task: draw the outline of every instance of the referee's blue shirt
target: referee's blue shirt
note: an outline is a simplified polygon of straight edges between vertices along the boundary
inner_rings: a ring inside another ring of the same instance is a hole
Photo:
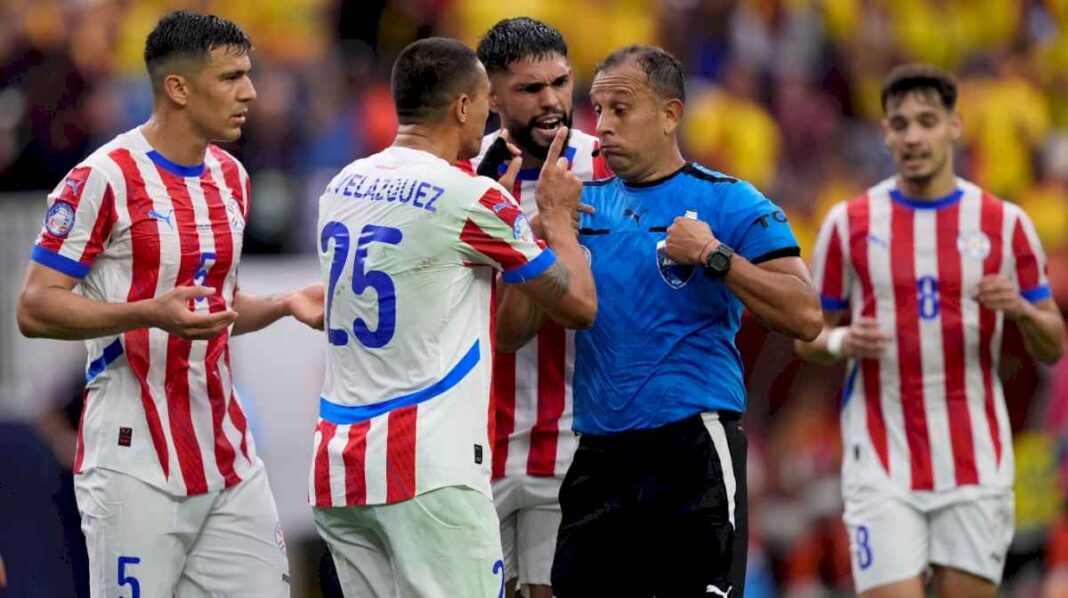
[[[709,410],[744,411],[746,400],[741,359],[734,342],[744,305],[722,282],[707,277],[701,267],[673,265],[663,252],[667,226],[690,210],[697,213],[697,219],[707,222],[717,238],[753,263],[801,254],[783,211],[748,183],[691,163],[665,179],[641,185],[628,185],[616,178],[584,184],[582,201],[596,208],[596,214],[582,216],[580,242],[588,251],[598,294],[598,314],[593,328],[577,332],[574,382],[574,429],[581,433],[602,434],[657,427]]]

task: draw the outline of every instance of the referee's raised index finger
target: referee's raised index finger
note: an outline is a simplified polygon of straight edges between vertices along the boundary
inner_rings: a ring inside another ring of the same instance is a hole
[[[557,160],[561,154],[564,143],[568,133],[568,128],[562,125],[557,131],[546,156],[545,163],[547,165],[555,165]]]

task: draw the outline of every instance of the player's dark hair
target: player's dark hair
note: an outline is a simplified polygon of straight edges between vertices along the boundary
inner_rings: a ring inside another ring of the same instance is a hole
[[[490,75],[506,71],[511,63],[521,60],[537,60],[549,58],[556,54],[567,58],[568,49],[563,37],[556,28],[546,23],[526,17],[519,17],[502,20],[495,25],[483,36],[477,47],[477,55]]]
[[[950,112],[954,109],[958,94],[958,88],[955,80],[951,75],[935,66],[917,63],[913,63],[898,66],[891,71],[884,81],[881,92],[881,102],[884,113],[890,103],[897,104],[909,93],[916,92],[928,94],[932,93],[937,95],[942,105]]]
[[[203,59],[216,47],[225,47],[239,54],[246,54],[251,50],[252,44],[250,39],[240,27],[232,22],[213,15],[207,15],[183,10],[169,13],[161,19],[147,37],[144,52],[144,59],[154,86],[158,88],[167,72],[165,68],[174,58],[186,58]]]
[[[432,122],[440,118],[443,109],[447,108],[459,95],[472,93],[479,67],[479,62],[474,52],[464,44],[454,39],[434,37],[414,42],[403,49],[392,68],[391,87],[399,123],[403,125]]]
[[[647,76],[652,90],[662,99],[676,99],[685,102],[685,78],[681,64],[672,54],[658,47],[641,45],[630,45],[614,51],[605,58],[596,68],[595,75],[603,71],[617,67],[631,60],[635,61]]]

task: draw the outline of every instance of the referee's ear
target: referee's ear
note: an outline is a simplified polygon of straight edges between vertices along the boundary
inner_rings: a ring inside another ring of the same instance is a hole
[[[662,102],[661,109],[663,128],[664,135],[673,135],[679,126],[683,117],[684,103],[679,98],[672,98]]]

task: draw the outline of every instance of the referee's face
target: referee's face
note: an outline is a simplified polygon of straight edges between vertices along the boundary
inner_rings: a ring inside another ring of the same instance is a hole
[[[611,170],[624,181],[642,181],[650,171],[654,170],[661,156],[672,148],[674,138],[666,129],[660,99],[652,89],[647,74],[631,60],[610,69],[599,71],[591,86],[590,96],[597,118],[597,134],[601,143],[600,150]]]

